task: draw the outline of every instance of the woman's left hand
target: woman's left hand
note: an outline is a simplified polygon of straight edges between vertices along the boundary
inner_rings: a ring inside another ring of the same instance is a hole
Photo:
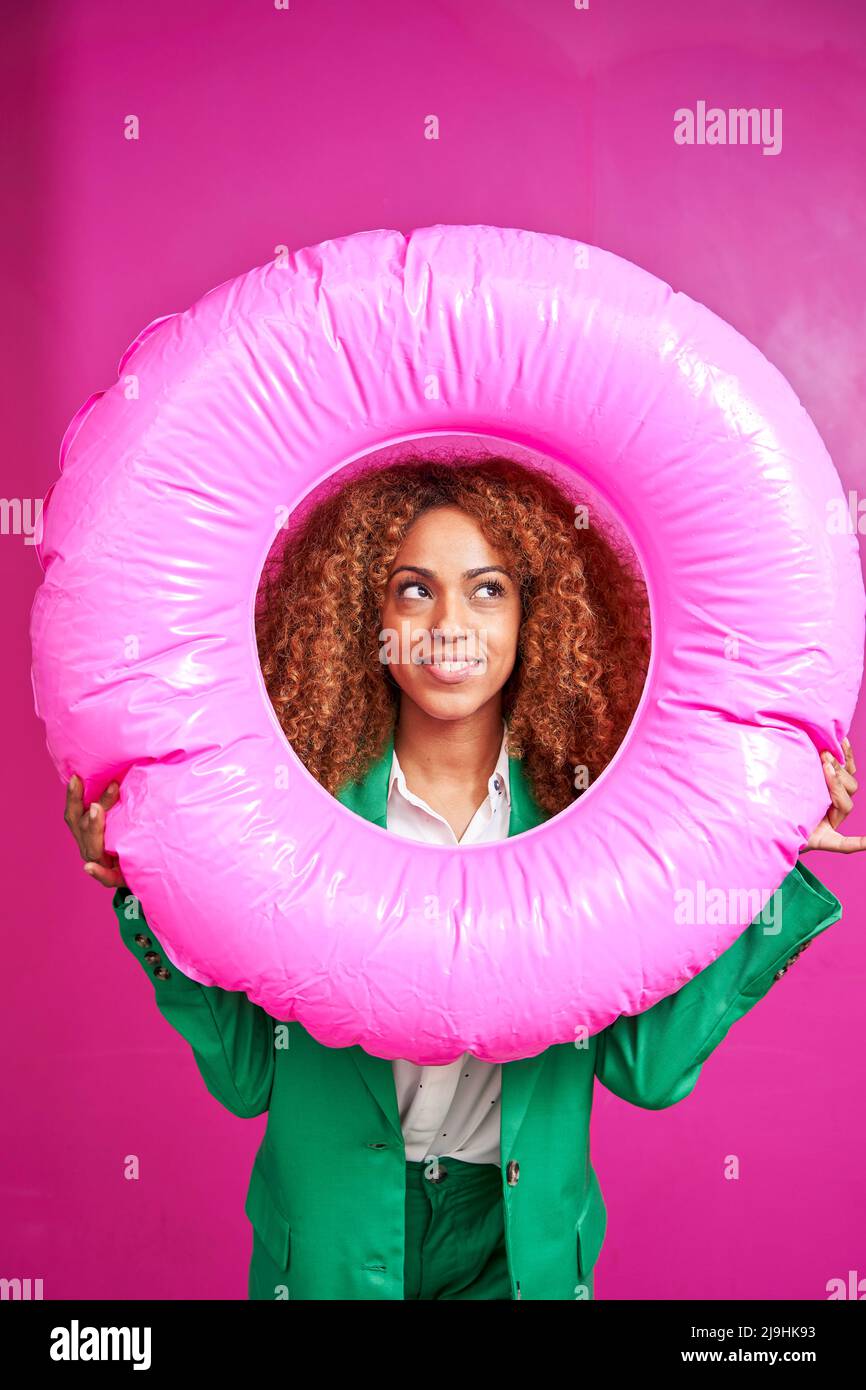
[[[832,804],[800,852],[817,849],[848,853],[866,850],[866,836],[846,836],[839,833],[838,827],[853,808],[853,795],[859,787],[854,774],[856,769],[850,742],[847,737],[841,742],[846,756],[844,768],[827,749],[821,754],[824,771]]]

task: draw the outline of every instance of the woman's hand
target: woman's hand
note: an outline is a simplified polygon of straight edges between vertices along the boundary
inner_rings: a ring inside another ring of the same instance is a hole
[[[72,775],[67,786],[66,806],[64,818],[74,837],[85,862],[82,868],[104,886],[113,888],[126,886],[117,855],[106,851],[104,847],[105,816],[118,799],[120,789],[115,781],[110,783],[99,800],[92,802],[86,812],[83,805],[83,783],[77,775]]]
[[[846,836],[839,833],[838,827],[853,808],[852,797],[859,787],[854,775],[856,768],[850,743],[847,737],[841,742],[845,753],[845,764],[843,768],[827,749],[820,754],[832,804],[800,852],[817,849],[848,853],[866,850],[866,836]]]

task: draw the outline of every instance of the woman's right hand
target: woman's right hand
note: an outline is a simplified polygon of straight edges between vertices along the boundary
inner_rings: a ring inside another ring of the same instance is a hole
[[[83,868],[97,881],[108,888],[127,887],[120,865],[118,855],[106,851],[104,847],[105,815],[117,801],[119,794],[119,785],[115,782],[110,783],[99,800],[91,802],[86,811],[83,804],[83,782],[77,775],[73,775],[68,782],[64,820],[72,832],[84,861]]]

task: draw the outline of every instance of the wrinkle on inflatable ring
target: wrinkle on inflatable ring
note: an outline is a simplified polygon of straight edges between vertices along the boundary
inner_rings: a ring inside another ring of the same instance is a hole
[[[521,1059],[650,1006],[713,961],[757,915],[747,893],[777,889],[828,803],[817,749],[841,752],[862,677],[864,598],[855,538],[827,526],[842,486],[815,427],[782,375],[729,324],[642,269],[599,248],[525,230],[439,225],[411,232],[366,231],[302,250],[218,286],[188,310],[151,323],[123,355],[116,384],[90,398],[68,428],[37,547],[44,574],[31,614],[34,696],[60,776],[84,775],[86,800],[122,778],[106,838],[173,965],[200,983],[243,991],[280,1020],[297,1020],[320,1042],[425,1064],[445,1064],[468,1050],[487,1062]],[[453,433],[486,435],[536,452],[585,478],[617,513],[640,560],[650,595],[654,649],[640,708],[616,757],[575,804],[540,826],[501,842],[449,850],[400,838],[352,813],[309,775],[280,730],[257,661],[253,613],[260,573],[282,521],[325,476],[387,445]],[[741,889],[726,923],[677,921],[678,893]]]

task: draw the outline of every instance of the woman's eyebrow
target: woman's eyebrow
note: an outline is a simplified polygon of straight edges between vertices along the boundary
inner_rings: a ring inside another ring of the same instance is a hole
[[[463,572],[462,578],[470,579],[489,572],[498,572],[510,577],[508,570],[501,566],[491,565],[471,569]],[[418,574],[431,579],[437,578],[435,571],[422,567],[407,565],[402,565],[391,571],[389,578],[403,571],[407,571]]]

